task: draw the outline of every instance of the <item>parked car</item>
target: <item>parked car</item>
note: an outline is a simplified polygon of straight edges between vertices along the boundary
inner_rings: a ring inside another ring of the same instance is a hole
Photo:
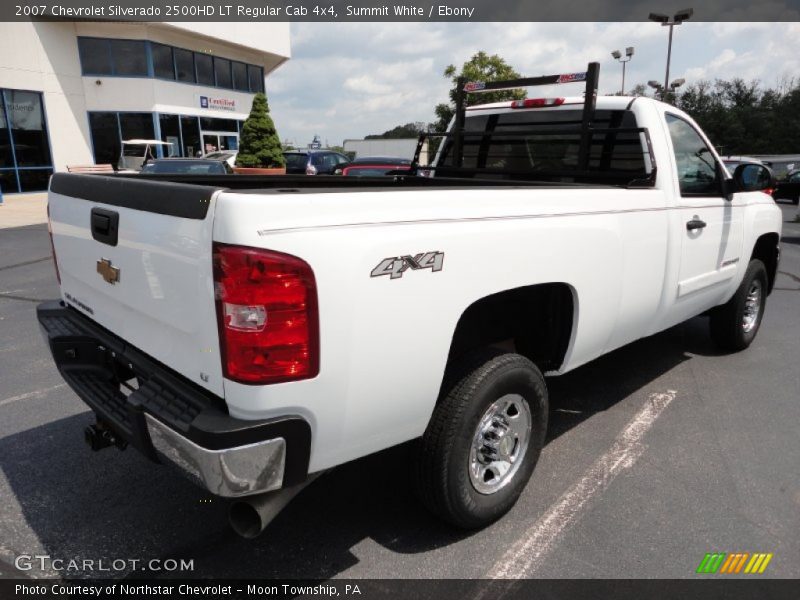
[[[337,152],[326,150],[297,150],[295,151],[288,151],[283,153],[286,163],[286,170],[287,174],[304,174],[308,175],[331,174],[340,174],[342,169],[349,161],[348,157]]]
[[[464,108],[463,95],[485,86],[462,82],[450,137],[431,166],[433,178],[366,178],[357,185],[342,176],[317,187],[305,177],[257,178],[203,178],[201,183],[58,173],[52,176],[48,198],[50,232],[60,297],[37,307],[38,320],[60,375],[96,415],[83,434],[93,450],[131,445],[155,462],[172,463],[217,496],[235,498],[229,514],[235,529],[247,538],[257,535],[284,505],[319,474],[354,459],[417,439],[412,468],[421,501],[442,518],[463,529],[487,526],[512,508],[527,484],[547,437],[548,381],[629,343],[706,313],[711,337],[723,352],[744,351],[755,339],[777,275],[782,211],[760,191],[770,178],[762,165],[740,164],[729,178],[710,142],[693,119],[678,108],[644,97],[597,97],[598,63],[583,72],[514,80],[513,87],[585,80],[585,96],[517,100]]]
[[[163,158],[149,161],[142,168],[140,174],[171,174],[176,175],[180,174],[193,175],[220,175],[233,173],[233,170],[226,160],[219,159],[197,158]]]
[[[342,169],[342,175],[347,176],[367,177],[370,176],[384,176],[388,173],[403,171],[410,171],[411,160],[398,158],[384,157],[363,157],[354,159]]]
[[[785,179],[778,181],[772,195],[776,200],[781,199],[789,200],[795,205],[800,204],[800,169],[796,169],[788,173]]]
[[[233,150],[222,150],[218,151],[211,152],[203,156],[202,158],[213,160],[223,160],[227,162],[231,168],[235,167],[235,161],[239,151]]]

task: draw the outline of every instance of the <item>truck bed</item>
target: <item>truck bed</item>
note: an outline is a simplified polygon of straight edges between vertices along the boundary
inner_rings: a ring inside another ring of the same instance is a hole
[[[375,177],[347,177],[332,175],[307,176],[303,175],[284,175],[280,176],[260,175],[163,175],[138,174],[140,175],[115,175],[114,177],[127,180],[166,182],[223,188],[244,193],[345,193],[365,191],[421,190],[433,188],[441,189],[509,187],[514,188],[607,188],[620,186],[598,183],[537,181],[502,179],[447,177],[424,177],[403,175]]]

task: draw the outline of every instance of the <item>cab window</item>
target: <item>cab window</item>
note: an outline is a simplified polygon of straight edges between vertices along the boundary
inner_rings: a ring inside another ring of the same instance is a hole
[[[714,196],[721,195],[720,176],[720,170],[710,149],[697,132],[689,123],[674,115],[666,114],[666,120],[673,146],[680,190],[682,196]]]

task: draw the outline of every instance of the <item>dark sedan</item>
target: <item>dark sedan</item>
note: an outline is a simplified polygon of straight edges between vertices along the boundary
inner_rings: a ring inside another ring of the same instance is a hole
[[[286,170],[287,174],[302,174],[311,175],[334,174],[340,174],[342,167],[349,162],[348,158],[344,155],[337,152],[326,150],[300,150],[296,151],[288,151],[283,153],[286,163]]]
[[[778,182],[775,189],[772,194],[774,199],[789,200],[796,205],[800,202],[800,169],[789,171],[786,177]]]
[[[233,173],[233,170],[225,160],[195,158],[162,158],[148,161],[142,168],[140,172],[143,174],[171,174],[204,175],[221,175]]]

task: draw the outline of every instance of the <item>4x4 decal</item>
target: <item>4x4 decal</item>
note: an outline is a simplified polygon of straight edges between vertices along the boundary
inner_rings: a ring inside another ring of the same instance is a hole
[[[443,252],[434,251],[434,252],[419,253],[413,256],[407,255],[400,257],[392,257],[383,259],[371,272],[371,277],[377,277],[386,275],[390,275],[390,279],[396,279],[402,277],[406,270],[410,269],[415,270],[430,269],[434,272],[442,271],[443,266],[444,256]]]

